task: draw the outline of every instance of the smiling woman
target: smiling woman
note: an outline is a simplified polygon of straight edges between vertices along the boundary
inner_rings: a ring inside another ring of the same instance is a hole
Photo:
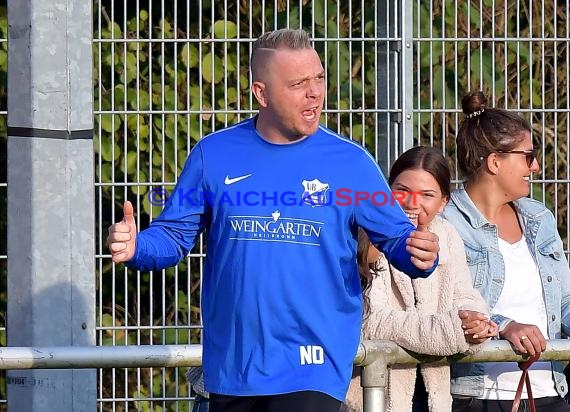
[[[388,181],[392,189],[405,195],[401,202],[402,207],[414,225],[418,226],[420,221],[438,235],[440,243],[440,259],[438,267],[428,279],[413,280],[390,265],[382,254],[371,245],[363,231],[359,232],[358,261],[361,274],[365,308],[362,335],[364,339],[382,339],[391,340],[406,349],[423,354],[444,356],[477,350],[484,341],[495,333],[496,325],[488,321],[485,304],[479,293],[471,286],[469,273],[461,240],[454,228],[438,215],[447,203],[450,193],[450,172],[447,162],[439,150],[422,146],[409,149],[397,159],[391,169]],[[429,365],[400,365],[390,369],[388,400],[391,410],[401,412],[443,412],[451,410],[450,381],[449,367]],[[358,378],[354,378],[351,383],[344,410],[362,412],[362,391]]]
[[[431,222],[437,214],[442,212],[449,199],[451,175],[448,164],[441,154],[436,149],[425,147],[416,147],[408,151],[398,158],[391,169],[388,181],[393,191],[404,192],[408,195],[400,202],[404,210],[413,223],[417,226],[420,213],[425,215],[426,221]]]

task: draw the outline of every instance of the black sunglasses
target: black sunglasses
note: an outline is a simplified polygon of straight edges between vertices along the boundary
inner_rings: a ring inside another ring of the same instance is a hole
[[[513,153],[514,154],[524,154],[526,158],[526,161],[528,168],[531,168],[533,163],[536,158],[536,149],[534,148],[531,150],[497,150],[496,153],[509,154]]]

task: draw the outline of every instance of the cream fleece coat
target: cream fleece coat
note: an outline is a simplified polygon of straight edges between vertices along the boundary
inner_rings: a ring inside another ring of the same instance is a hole
[[[370,314],[363,324],[362,339],[391,340],[402,347],[418,353],[443,356],[476,351],[480,345],[471,345],[466,342],[458,313],[459,309],[467,309],[487,313],[486,305],[479,293],[473,288],[462,241],[459,235],[449,222],[438,216],[430,224],[429,229],[438,235],[440,247],[439,264],[436,270],[426,279],[411,279],[406,275],[389,266],[384,256],[380,258],[368,295],[370,300]],[[387,396],[387,410],[397,412],[412,411],[412,401],[416,377],[416,365],[393,366],[389,370],[389,386]],[[429,411],[434,412],[451,411],[452,399],[450,393],[450,372],[448,366],[422,364],[420,368],[428,394]],[[360,377],[356,376],[351,381],[345,406],[349,411],[362,412],[362,389],[360,385]]]

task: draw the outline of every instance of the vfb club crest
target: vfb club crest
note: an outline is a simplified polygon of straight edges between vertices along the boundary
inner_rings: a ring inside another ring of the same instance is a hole
[[[328,205],[328,192],[330,188],[329,184],[321,182],[317,179],[313,180],[303,180],[302,183],[304,190],[302,195],[302,199],[303,203],[314,207]]]

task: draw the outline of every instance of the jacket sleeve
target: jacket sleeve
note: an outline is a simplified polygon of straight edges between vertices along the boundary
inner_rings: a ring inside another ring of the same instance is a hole
[[[454,295],[453,300],[456,307],[488,314],[489,312],[486,303],[479,292],[472,286],[472,280],[469,268],[467,264],[465,251],[463,242],[456,230],[450,224],[446,222],[444,227],[446,232],[447,241],[449,253],[447,266],[453,270],[454,280]]]
[[[472,279],[469,268],[467,264],[465,251],[463,242],[460,236],[453,226],[445,221],[444,225],[449,254],[448,259],[448,267],[453,270],[454,280],[454,289],[453,306],[459,309],[463,309],[475,311],[482,313],[489,314],[488,308],[486,303],[479,292],[472,286]],[[470,353],[478,351],[484,344],[468,344]]]
[[[559,256],[559,258],[564,263],[557,262],[557,268],[562,267],[556,274],[559,278],[561,290],[561,315],[562,319],[561,326],[561,330],[564,335],[570,336],[570,270],[567,259],[565,257],[564,248],[563,243],[557,230],[556,221],[554,216],[551,211],[548,211],[546,225],[555,235],[555,246],[551,253],[551,256]]]
[[[441,216],[459,233],[465,231],[469,232],[469,226],[465,219],[466,219],[465,215],[458,209],[454,202],[454,196],[456,192],[452,193],[452,194],[450,203],[445,208]],[[500,332],[504,329],[506,325],[513,320],[500,314],[495,313],[491,313],[491,320],[497,324]],[[472,275],[469,280],[469,284],[473,284]],[[463,257],[465,257],[465,246],[464,244]],[[459,235],[460,239],[462,239],[460,233]]]
[[[380,270],[374,279],[368,295],[370,300],[370,314],[363,324],[363,339],[371,339],[390,340],[406,349],[423,354],[442,356],[447,356],[468,351],[469,347],[465,339],[456,307],[446,311],[434,314],[427,314],[419,312],[414,308],[406,310],[392,308],[388,294],[395,288],[389,271],[387,268]]]

